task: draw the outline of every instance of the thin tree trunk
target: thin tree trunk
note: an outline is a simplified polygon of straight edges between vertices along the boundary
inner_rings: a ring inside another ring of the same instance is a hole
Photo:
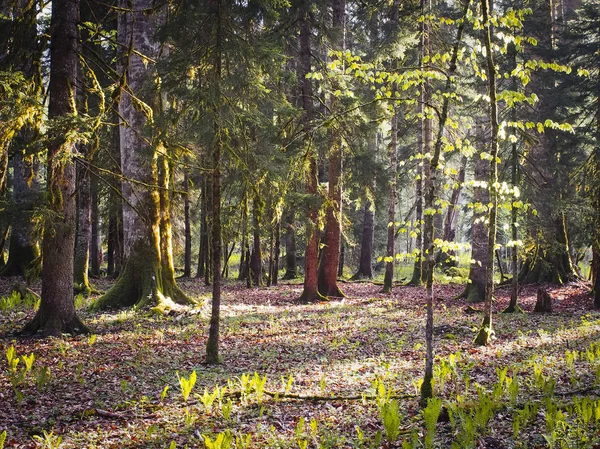
[[[397,132],[398,112],[396,107],[392,116],[391,133],[391,140],[389,148],[390,166],[390,188],[388,204],[387,244],[385,263],[385,268],[384,285],[381,293],[390,293],[392,289],[395,260],[395,222],[397,195]]]
[[[100,230],[99,203],[99,191],[98,178],[92,175],[91,180],[91,231],[90,254],[90,275],[94,277],[100,277],[100,268],[102,261],[102,254]]]
[[[271,275],[271,285],[275,287],[278,283],[279,265],[281,246],[281,216],[279,215],[276,220],[275,229],[275,241],[274,258],[273,269]]]
[[[259,198],[259,192],[256,192],[253,201],[253,241],[251,257],[251,274],[252,284],[257,287],[262,286],[263,284],[262,261],[262,257],[260,233],[260,226],[262,219],[263,200]]]
[[[74,280],[76,291],[82,293],[86,296],[91,293],[91,289],[88,276],[89,268],[89,260],[91,237],[91,197],[90,174],[87,164],[82,164],[77,167],[77,201],[78,205],[77,209],[78,221],[75,244],[74,265]],[[80,152],[86,155],[88,150],[80,148]]]
[[[211,364],[220,363],[219,346],[220,322],[221,287],[221,208],[221,171],[223,144],[224,137],[222,128],[221,105],[222,100],[220,88],[221,84],[222,44],[222,0],[216,0],[216,43],[214,51],[214,80],[217,102],[214,113],[214,143],[212,151],[213,160],[212,195],[212,224],[211,228],[212,260],[212,274],[213,280],[211,314],[209,332],[206,349],[206,363]]]
[[[424,200],[425,204],[424,247],[426,253],[427,273],[426,289],[427,293],[427,313],[425,334],[426,342],[426,358],[424,378],[420,393],[422,406],[426,406],[429,398],[433,397],[433,326],[434,322],[433,313],[434,290],[433,286],[434,250],[434,239],[433,216],[430,212],[433,208],[435,193],[436,181],[443,139],[444,131],[448,117],[449,107],[449,97],[445,95],[440,116],[437,136],[430,164],[430,170],[431,176],[427,178]],[[452,77],[455,73],[459,50],[470,4],[470,0],[465,0],[463,7],[462,20],[458,27],[456,41],[454,45],[444,91],[449,93],[452,86]],[[423,39],[427,38],[428,34],[427,23],[423,21]],[[425,42],[424,48],[428,48],[429,43]],[[422,0],[421,7],[425,6],[424,0]]]
[[[296,247],[296,239],[294,223],[294,213],[291,209],[286,216],[286,227],[285,225],[286,232],[285,236],[286,248],[286,271],[283,277],[283,279],[287,280],[296,278],[298,274]]]
[[[454,242],[456,237],[455,226],[459,200],[465,178],[467,158],[463,156],[456,183],[453,189],[445,218],[444,217],[443,234],[442,240],[449,242]],[[438,254],[437,259],[441,266],[445,268],[458,266],[455,257],[455,252],[451,250],[447,252],[440,251]]]
[[[207,232],[207,209],[208,205],[207,198],[207,183],[203,175],[201,184],[200,215],[200,233],[198,257],[198,263],[197,267],[196,278],[201,278],[205,276],[206,272],[206,256],[208,244]]]
[[[488,87],[488,92],[490,99],[490,108],[489,113],[491,128],[491,146],[490,179],[489,183],[491,200],[491,206],[489,214],[488,249],[487,262],[485,300],[483,321],[479,332],[475,339],[474,343],[478,345],[487,345],[490,341],[493,334],[492,321],[492,305],[494,290],[494,260],[497,224],[498,190],[496,186],[498,181],[498,165],[497,161],[498,149],[498,132],[499,128],[496,93],[496,71],[494,63],[492,43],[492,26],[490,21],[489,0],[481,0],[481,5],[483,16],[484,37],[486,52]]]
[[[185,238],[184,263],[184,270],[183,277],[188,278],[192,277],[191,276],[192,241],[191,230],[190,205],[191,204],[190,195],[188,171],[185,167],[184,171],[183,188],[185,193],[184,200],[184,216]]]

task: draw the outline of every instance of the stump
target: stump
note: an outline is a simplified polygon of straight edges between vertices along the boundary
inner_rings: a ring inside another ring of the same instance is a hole
[[[544,289],[540,288],[537,292],[537,299],[535,307],[533,311],[537,313],[552,313],[552,297]]]

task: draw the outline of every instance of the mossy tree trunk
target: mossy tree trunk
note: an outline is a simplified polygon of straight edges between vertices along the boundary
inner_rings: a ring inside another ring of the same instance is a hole
[[[185,239],[184,262],[184,267],[183,278],[191,278],[192,243],[191,228],[191,221],[190,210],[191,206],[190,191],[190,182],[188,174],[188,169],[187,166],[184,170],[183,188],[184,192],[184,223]]]
[[[558,212],[557,216],[554,217],[547,229],[539,231],[535,238],[539,243],[535,246],[534,251],[529,254],[524,263],[519,276],[519,282],[526,284],[533,283],[553,283],[562,284],[578,279],[571,262],[569,254],[569,249],[566,225],[566,217],[564,212]]]
[[[32,221],[33,210],[41,195],[39,180],[39,164],[27,148],[33,142],[39,137],[39,117],[37,114],[27,120],[11,143],[13,175],[13,199],[15,211],[10,220],[11,227],[8,259],[4,267],[0,264],[0,276],[24,276],[28,282],[38,278],[41,270],[41,261],[39,243],[39,238],[35,236]],[[38,41],[37,3],[20,0],[6,7],[6,16],[12,17],[11,28],[12,42],[7,43],[7,53],[2,53],[2,63],[0,70],[8,70],[21,71],[26,79],[32,82],[34,88],[33,95],[39,98],[42,94],[42,78],[40,60],[42,56],[42,47]],[[8,152],[0,150],[0,190],[4,185],[5,175],[8,171]],[[4,232],[8,227],[0,226]]]
[[[491,128],[490,155],[491,153],[489,186],[491,203],[489,213],[489,220],[486,274],[484,316],[479,332],[474,341],[475,345],[485,345],[489,344],[493,334],[492,319],[492,304],[494,293],[494,277],[498,203],[498,137],[499,131],[496,78],[496,71],[493,54],[492,39],[492,26],[490,18],[490,0],[481,0],[481,8],[483,16],[483,25],[484,43],[486,50],[486,55],[489,103],[489,119]]]
[[[39,309],[33,319],[24,326],[20,333],[26,336],[39,333],[43,336],[59,336],[64,333],[86,333],[87,329],[76,315],[73,294],[73,254],[75,239],[76,215],[75,192],[75,165],[72,157],[66,157],[74,152],[74,143],[63,138],[70,133],[68,119],[78,114],[73,105],[77,75],[79,0],[53,0],[52,5],[51,30],[49,102],[48,115],[50,119],[67,119],[67,124],[49,129],[50,140],[48,150],[47,183],[49,202],[48,206],[52,213],[52,218],[46,221],[43,242],[42,292]]]
[[[125,263],[117,281],[111,289],[94,303],[96,309],[116,307],[156,305],[162,312],[173,305],[167,295],[174,295],[174,299],[179,299],[179,290],[173,278],[172,273],[168,272],[169,261],[161,256],[161,199],[157,187],[159,183],[159,155],[157,151],[159,144],[147,136],[148,114],[137,104],[141,100],[148,105],[154,104],[154,95],[149,87],[154,75],[153,65],[142,54],[156,61],[161,48],[153,38],[162,17],[161,9],[154,9],[152,0],[136,0],[131,4],[122,0],[118,23],[118,37],[121,47],[131,50],[124,56],[125,60],[121,62],[128,88],[122,90],[119,111],[124,121],[120,129],[120,143],[122,170],[124,178],[122,189],[124,199],[123,214]],[[165,232],[163,223],[163,238]]]

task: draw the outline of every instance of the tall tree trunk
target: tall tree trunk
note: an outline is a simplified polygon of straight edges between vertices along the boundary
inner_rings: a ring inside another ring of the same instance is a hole
[[[497,103],[496,76],[496,70],[494,62],[492,42],[492,27],[490,19],[490,5],[489,0],[481,0],[483,19],[484,42],[486,50],[486,54],[488,85],[488,92],[490,99],[489,117],[491,128],[491,144],[490,151],[491,155],[489,184],[491,200],[491,207],[489,213],[488,245],[484,315],[480,330],[473,343],[480,345],[488,345],[493,334],[492,321],[492,305],[494,290],[494,277],[496,233],[497,227],[498,193],[498,165],[497,161],[498,149],[498,133],[499,129]]]
[[[53,212],[50,219],[46,220],[43,241],[42,295],[39,308],[33,319],[22,329],[21,334],[34,334],[39,332],[44,336],[59,336],[64,333],[84,333],[88,331],[76,314],[73,295],[73,255],[75,239],[76,208],[75,199],[75,165],[73,159],[67,156],[73,153],[75,143],[64,139],[70,129],[56,127],[49,129],[50,141],[48,152],[47,181],[49,202],[48,207]],[[77,26],[79,11],[79,0],[53,0],[52,5],[51,32],[49,102],[48,115],[50,119],[67,119],[76,115],[72,100],[75,95],[78,55],[78,37]]]
[[[185,238],[184,265],[184,270],[183,277],[190,278],[191,276],[192,241],[191,232],[190,203],[191,205],[190,196],[188,169],[184,167],[184,173],[183,188],[185,193],[184,200],[184,216]]]
[[[343,162],[341,129],[339,123],[332,127],[331,131],[329,149],[328,190],[328,202],[326,210],[326,243],[323,249],[323,255],[321,261],[321,272],[319,278],[319,292],[325,297],[341,297],[345,296],[337,284],[340,256],[342,220],[342,166]],[[332,34],[331,45],[333,49],[344,50],[345,18],[346,0],[332,0]],[[338,107],[338,98],[332,95],[330,108],[334,112]]]
[[[431,176],[427,178],[424,199],[425,212],[424,235],[424,245],[427,268],[426,272],[427,276],[426,286],[427,296],[427,313],[425,334],[426,340],[426,357],[424,378],[420,393],[422,406],[426,406],[429,398],[433,397],[433,326],[434,322],[433,313],[434,290],[433,283],[433,271],[435,263],[434,254],[434,237],[433,214],[427,213],[433,209],[435,196],[436,180],[438,172],[444,132],[447,122],[450,103],[450,97],[445,95],[442,105],[436,139],[430,163],[430,170]],[[454,44],[445,86],[444,92],[450,92],[452,85],[452,79],[455,72],[459,50],[470,4],[470,0],[465,0],[463,5],[462,20],[458,27],[456,39]],[[425,20],[423,26],[423,39],[428,38],[429,29]],[[425,8],[425,0],[422,0],[421,7]],[[425,42],[424,48],[428,48],[428,44]]]
[[[91,176],[91,231],[90,254],[90,275],[94,277],[100,277],[100,268],[102,261],[102,254],[100,230],[99,203],[99,188],[97,176]]]
[[[109,217],[107,243],[107,275],[111,277],[118,277],[121,271],[124,246],[123,226],[122,187],[120,180],[117,176],[112,176],[109,182],[110,189],[109,198]],[[117,112],[118,104],[114,104],[113,125],[111,136],[110,158],[113,163],[111,169],[116,173],[121,173],[120,137],[119,126],[119,118]]]
[[[313,108],[312,106],[313,98],[311,81],[306,76],[311,70],[311,26],[309,20],[309,2],[303,2],[300,11],[299,23],[300,31],[300,54],[298,66],[298,78],[302,85],[302,105],[304,113],[304,131],[305,135],[304,142],[307,162],[306,167],[306,194],[314,200],[308,205],[307,241],[304,266],[305,270],[304,289],[298,301],[302,302],[311,302],[325,298],[318,291],[318,265],[319,243],[318,208],[316,201],[318,193],[318,174],[316,150],[311,141],[310,132]]]
[[[220,362],[219,347],[220,319],[221,289],[221,209],[221,170],[224,133],[222,126],[221,106],[222,100],[221,86],[222,42],[223,37],[222,20],[222,0],[216,0],[216,43],[214,51],[214,85],[216,98],[214,116],[214,142],[212,150],[213,161],[212,196],[212,221],[211,225],[212,263],[212,274],[213,280],[211,314],[209,332],[206,349],[206,364],[216,364]]]
[[[39,182],[39,164],[32,156],[27,154],[27,148],[39,135],[39,117],[35,116],[25,122],[16,137],[11,143],[13,151],[12,159],[13,173],[13,200],[16,211],[11,218],[11,228],[8,259],[5,266],[1,266],[4,258],[0,257],[0,276],[24,276],[29,283],[38,278],[41,270],[41,259],[38,238],[34,235],[32,223],[32,214],[37,201],[40,200],[41,188]],[[2,62],[1,70],[21,71],[26,79],[35,86],[33,93],[37,98],[42,96],[42,77],[40,67],[42,52],[38,39],[37,3],[24,0],[17,0],[12,6],[0,7],[6,18],[12,15],[11,32],[15,48],[8,45],[7,52],[1,50]],[[8,163],[8,152],[0,148],[0,190],[4,190]],[[3,223],[0,227],[0,231],[6,231],[9,223]]]
[[[273,262],[273,269],[271,275],[271,285],[275,286],[278,284],[279,264],[280,255],[281,249],[281,217],[279,214],[276,218],[275,231],[275,242]]]
[[[121,10],[118,20],[118,38],[122,48],[130,49],[121,62],[128,88],[122,90],[119,110],[124,122],[120,128],[120,143],[122,170],[125,181],[122,186],[124,201],[123,215],[125,263],[118,280],[109,291],[94,303],[96,309],[115,307],[132,306],[141,307],[155,303],[158,311],[164,311],[172,306],[171,299],[183,302],[188,302],[171,277],[171,273],[164,273],[164,267],[169,265],[169,261],[163,261],[161,257],[161,199],[157,188],[159,168],[158,142],[145,138],[148,116],[144,109],[139,107],[138,101],[144,101],[146,105],[156,104],[154,92],[146,93],[144,87],[151,81],[154,70],[147,57],[155,61],[160,53],[160,47],[154,39],[158,24],[163,20],[163,10],[155,9],[153,0],[135,0],[132,4],[125,0],[121,0]]]
[[[395,222],[397,195],[397,150],[398,112],[396,107],[392,116],[391,133],[391,140],[389,148],[390,166],[390,188],[388,204],[387,244],[385,262],[385,268],[384,285],[381,293],[390,293],[392,289],[395,260]]]

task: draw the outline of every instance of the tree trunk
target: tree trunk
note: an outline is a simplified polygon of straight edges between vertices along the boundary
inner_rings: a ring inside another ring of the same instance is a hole
[[[59,336],[64,333],[84,333],[88,331],[76,315],[73,294],[73,255],[75,239],[76,212],[75,195],[75,167],[73,159],[67,156],[74,152],[74,142],[63,139],[69,129],[56,127],[49,129],[50,141],[48,152],[47,181],[49,202],[48,207],[52,212],[51,219],[46,220],[43,241],[42,295],[39,308],[33,319],[22,329],[21,334],[30,335],[40,333],[44,336]],[[67,119],[77,114],[72,101],[76,84],[78,55],[78,38],[77,25],[79,10],[79,0],[53,0],[52,5],[51,32],[49,100],[48,115],[50,119]]]
[[[537,298],[535,306],[533,312],[536,313],[552,313],[553,309],[552,304],[552,299],[548,292],[541,288],[537,292]]]
[[[296,239],[294,223],[294,213],[291,209],[286,216],[286,227],[285,225],[286,232],[285,236],[286,250],[286,271],[283,277],[284,280],[295,279],[298,275],[298,270],[296,256],[297,258],[296,249]]]
[[[425,205],[424,244],[427,268],[425,272],[427,276],[426,286],[427,296],[426,329],[425,328],[426,350],[425,372],[420,394],[420,401],[422,406],[426,406],[428,401],[433,395],[433,327],[434,323],[433,312],[434,289],[433,284],[433,271],[435,263],[434,256],[434,238],[433,215],[429,212],[433,209],[435,194],[436,181],[442,146],[444,131],[448,117],[449,107],[449,96],[444,96],[439,122],[437,136],[430,163],[430,175],[425,186],[424,205]],[[448,76],[445,85],[445,92],[450,92],[452,85],[452,77],[456,70],[456,64],[465,24],[471,0],[464,0],[462,15],[463,19],[458,26],[456,41],[453,47]],[[429,31],[427,22],[423,21],[422,29],[423,49],[428,52],[429,46],[428,39]],[[421,0],[422,12],[426,6],[425,0]]]
[[[224,133],[222,126],[221,105],[223,101],[220,88],[221,84],[222,42],[223,35],[222,24],[222,0],[216,0],[216,42],[214,52],[214,85],[217,102],[214,113],[214,142],[212,150],[213,161],[212,194],[211,240],[212,250],[212,295],[211,314],[209,332],[206,349],[206,363],[211,364],[220,363],[219,346],[221,293],[221,214],[221,170]]]
[[[318,180],[317,155],[310,138],[310,132],[312,116],[312,86],[310,80],[305,77],[311,70],[311,54],[310,39],[312,31],[309,21],[309,5],[305,1],[301,6],[299,21],[300,33],[299,37],[300,43],[300,54],[298,66],[298,78],[302,85],[302,105],[304,113],[304,130],[305,136],[304,143],[307,161],[306,176],[306,192],[312,201],[308,206],[307,241],[305,256],[305,275],[303,291],[299,299],[300,302],[311,302],[325,298],[318,292],[318,262],[319,246],[318,207],[315,203],[318,195]]]
[[[161,199],[157,188],[159,167],[158,142],[148,141],[145,136],[148,117],[144,109],[139,107],[137,102],[142,99],[147,105],[156,104],[154,94],[143,94],[143,88],[152,78],[153,66],[143,55],[154,60],[158,58],[160,47],[154,40],[156,29],[163,16],[162,11],[154,9],[152,0],[135,0],[132,5],[122,0],[118,24],[118,37],[121,47],[134,50],[123,55],[126,59],[122,63],[129,89],[121,91],[120,114],[125,121],[120,128],[120,143],[122,170],[125,181],[122,186],[124,201],[123,215],[125,263],[118,280],[109,291],[93,304],[96,309],[115,307],[156,305],[156,310],[162,313],[172,306],[171,299],[164,295],[174,294],[174,300],[180,300],[186,295],[179,295],[180,291],[170,273],[163,272],[170,262],[161,259]],[[136,95],[137,99],[133,99],[130,92]]]
[[[123,254],[124,250],[122,192],[122,188],[120,180],[114,175],[110,180],[109,211],[109,217],[107,243],[107,275],[111,277],[118,277],[121,271]],[[117,113],[113,114],[112,144],[110,150],[110,155],[113,162],[111,169],[116,173],[121,173],[120,135],[119,130],[119,118]],[[118,109],[118,104],[114,104],[113,107]]]
[[[76,292],[88,296],[91,292],[88,275],[89,269],[89,260],[91,236],[91,197],[90,176],[89,167],[85,164],[81,164],[77,166],[77,205],[78,223],[75,243],[74,266],[74,280]],[[80,152],[85,156],[87,152],[87,149],[80,148]]]
[[[345,297],[337,283],[340,255],[342,220],[342,142],[341,131],[339,122],[332,127],[330,132],[328,182],[328,201],[326,211],[326,244],[323,249],[323,255],[321,259],[319,282],[319,292],[326,297]],[[332,0],[332,35],[331,44],[332,48],[342,51],[344,50],[345,17],[345,0]],[[331,96],[330,107],[331,111],[337,111],[339,102],[336,96]]]
[[[397,195],[397,132],[398,112],[396,107],[392,117],[391,132],[391,140],[389,148],[390,166],[390,188],[388,204],[387,244],[385,262],[385,268],[384,285],[381,293],[391,293],[392,289],[395,260],[395,222]]]
[[[444,219],[443,232],[442,240],[449,242],[454,242],[456,237],[455,224],[456,226],[456,218],[460,196],[465,177],[467,158],[463,156],[460,167],[457,180],[452,192],[446,215]],[[445,268],[456,267],[458,264],[455,258],[455,252],[451,250],[447,252],[440,251],[437,256],[437,260],[441,266]]]
[[[11,232],[9,246],[9,255],[5,266],[0,271],[0,276],[24,276],[29,283],[38,278],[41,270],[41,256],[39,246],[34,235],[32,220],[33,209],[40,198],[41,190],[38,177],[38,164],[21,151],[16,151],[12,157],[13,173],[13,199],[16,209],[11,220]],[[26,131],[21,131],[21,136],[25,136],[31,133]]]
[[[273,269],[271,275],[271,285],[276,286],[278,283],[279,267],[279,263],[281,248],[281,216],[279,215],[276,220],[275,229],[275,241],[274,256]]]
[[[33,210],[41,196],[41,188],[39,182],[39,164],[32,155],[28,155],[26,147],[39,136],[39,117],[30,117],[20,128],[16,138],[11,142],[13,150],[12,160],[13,172],[13,199],[15,211],[11,219],[11,228],[8,260],[3,267],[4,260],[0,251],[0,276],[24,276],[28,283],[35,280],[40,276],[41,266],[41,258],[38,238],[34,235],[32,221]],[[0,70],[8,70],[21,71],[26,79],[33,82],[35,87],[33,93],[41,103],[42,85],[41,64],[42,48],[38,41],[37,4],[33,2],[19,0],[12,5],[0,8],[8,17],[12,16],[11,31],[14,47],[8,43],[7,52],[1,51],[3,63]],[[0,148],[0,191],[4,190],[8,165],[8,152]],[[8,228],[8,222],[0,226],[3,236]]]
[[[184,200],[184,216],[185,238],[184,265],[184,270],[183,277],[187,278],[191,278],[191,274],[192,240],[191,235],[190,202],[190,195],[188,171],[185,167],[184,172],[183,188],[185,193]]]
[[[97,176],[91,176],[91,231],[90,254],[90,275],[94,277],[100,277],[100,267],[102,263],[102,254],[99,215],[99,188]]]
[[[486,52],[488,87],[488,92],[490,99],[489,117],[491,128],[491,145],[490,150],[491,156],[489,185],[491,200],[491,207],[489,211],[489,221],[486,274],[484,316],[480,331],[473,342],[478,345],[489,345],[493,333],[492,320],[492,304],[494,292],[494,276],[496,235],[497,227],[498,197],[498,165],[497,161],[498,153],[498,137],[499,129],[497,103],[496,70],[493,56],[492,37],[492,27],[490,19],[490,0],[481,0],[481,5],[483,16],[483,28]]]
[[[247,255],[249,247],[248,242],[248,201],[247,196],[245,191],[244,193],[242,203],[241,219],[242,223],[241,240],[241,250],[239,271],[238,280],[242,281],[247,280],[249,275]]]
[[[490,200],[489,192],[486,187],[474,186],[474,203],[471,242],[472,251],[471,256],[472,262],[470,266],[469,279],[468,283],[463,294],[468,303],[479,303],[485,301],[486,267],[488,251],[488,230],[486,226],[483,211],[487,211],[487,206]],[[489,178],[489,174],[486,161],[477,154],[475,157],[474,177],[476,181],[482,182]],[[485,139],[482,125],[478,126],[478,137],[481,141],[481,147]]]
[[[363,278],[372,279],[373,277],[372,259],[374,238],[374,212],[372,203],[366,200],[364,208],[360,255],[359,262],[359,267],[357,273],[352,278],[353,280]]]
[[[205,276],[206,272],[206,264],[208,245],[207,215],[207,209],[208,205],[207,196],[207,183],[204,175],[202,178],[201,186],[200,213],[200,233],[198,257],[198,263],[197,267],[196,278],[201,278]]]
[[[255,287],[263,286],[262,259],[261,243],[260,234],[260,226],[262,218],[264,203],[260,197],[258,192],[256,192],[253,202],[253,241],[250,267],[252,283]]]

